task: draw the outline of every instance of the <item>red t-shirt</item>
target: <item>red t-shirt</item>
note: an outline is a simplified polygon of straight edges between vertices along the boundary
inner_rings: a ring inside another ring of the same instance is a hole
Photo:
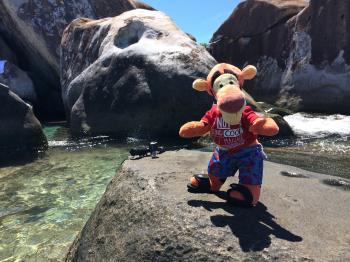
[[[215,103],[210,110],[203,116],[201,120],[211,126],[211,130],[210,133],[213,140],[217,145],[222,146],[235,152],[253,143],[257,139],[257,135],[255,135],[249,131],[249,128],[254,121],[258,118],[258,115],[254,112],[250,106],[246,106],[245,110],[243,111],[241,120],[240,124],[234,125],[230,125],[226,123],[223,119],[221,112],[217,109],[217,105]]]

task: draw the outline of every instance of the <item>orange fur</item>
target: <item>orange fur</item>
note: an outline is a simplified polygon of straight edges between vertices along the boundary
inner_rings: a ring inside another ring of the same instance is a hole
[[[201,92],[206,91],[210,95],[215,97],[219,102],[218,98],[222,96],[218,91],[217,82],[215,87],[216,91],[212,88],[214,77],[217,79],[218,71],[221,75],[230,72],[237,78],[239,85],[238,91],[244,92],[242,89],[244,81],[253,79],[256,75],[257,71],[255,67],[251,65],[246,66],[242,70],[232,65],[224,63],[215,65],[208,75],[206,80],[202,79],[198,79],[194,81],[193,86],[194,89]],[[272,136],[277,134],[279,130],[278,126],[272,118],[261,118],[256,119],[249,129],[249,130],[255,134],[261,135]],[[180,129],[179,135],[184,138],[199,137],[204,135],[210,131],[211,127],[202,121],[193,121],[183,125]],[[243,185],[249,189],[253,196],[253,205],[257,204],[260,196],[261,185]],[[208,174],[209,178],[211,191],[219,191],[223,183],[220,179],[212,175]],[[242,194],[236,191],[232,191],[230,196],[239,200],[243,200],[244,198]],[[198,181],[192,176],[191,181],[191,185],[198,186]],[[223,88],[223,96],[228,96],[232,91],[229,92]]]
[[[255,134],[267,136],[272,136],[276,135],[279,131],[279,128],[275,121],[271,118],[259,118],[254,121],[249,130],[253,133]]]
[[[211,191],[215,192],[220,190],[220,189],[223,184],[223,182],[218,178],[210,174],[208,174],[209,179],[210,183]]]
[[[207,125],[203,122],[199,121],[193,121],[185,124],[181,127],[179,133],[180,137],[186,138],[199,137],[204,135],[209,132],[211,127]]]

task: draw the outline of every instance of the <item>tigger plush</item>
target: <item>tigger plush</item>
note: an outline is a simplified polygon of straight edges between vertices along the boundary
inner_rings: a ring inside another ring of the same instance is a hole
[[[194,121],[186,123],[180,128],[179,135],[185,138],[197,137],[202,136],[209,132],[213,140],[217,145],[209,162],[208,167],[208,175],[195,175],[191,178],[188,188],[190,192],[218,192],[228,177],[233,176],[239,170],[239,184],[232,184],[227,193],[228,199],[230,203],[252,206],[256,205],[259,199],[260,195],[263,173],[263,161],[264,155],[262,147],[257,138],[258,135],[270,136],[277,135],[279,128],[273,119],[259,116],[246,103],[246,98],[242,88],[244,81],[252,79],[256,76],[257,72],[256,67],[249,65],[242,70],[232,65],[223,63],[215,66],[210,72],[206,80],[202,79],[195,80],[193,84],[193,88],[198,91],[205,91],[210,95],[214,97],[216,101],[208,112],[207,111],[200,121]]]

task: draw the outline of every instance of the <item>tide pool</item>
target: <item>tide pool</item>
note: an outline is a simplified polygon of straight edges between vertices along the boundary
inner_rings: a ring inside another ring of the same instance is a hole
[[[0,168],[0,261],[55,261],[63,259],[70,245],[85,223],[104,192],[109,182],[128,155],[128,149],[126,144],[119,144],[104,138],[75,141],[67,141],[67,129],[58,127],[47,127],[45,130],[49,139],[50,148],[44,156],[36,161],[25,165]]]
[[[69,139],[68,128],[60,126],[46,126],[44,130],[49,142],[49,149],[40,159],[25,165],[12,166],[0,168],[0,261],[59,261],[63,259],[76,236],[83,227],[105,190],[109,182],[128,155],[128,151],[132,145],[140,143],[137,139],[130,138],[122,143],[104,136],[75,140]],[[286,118],[298,136],[294,139],[262,140],[267,154],[270,161],[292,165],[312,171],[333,175],[350,178],[350,135],[348,117],[339,115],[327,116],[303,114],[297,114]],[[197,149],[213,151],[214,145],[209,142],[196,144]],[[167,146],[169,150],[185,146],[176,141],[172,141]]]

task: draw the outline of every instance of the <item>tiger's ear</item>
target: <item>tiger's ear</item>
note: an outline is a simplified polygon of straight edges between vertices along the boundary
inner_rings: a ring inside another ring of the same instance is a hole
[[[257,70],[255,66],[249,65],[245,67],[242,71],[243,76],[245,80],[249,80],[253,79],[256,75],[257,74]]]
[[[193,86],[194,89],[198,91],[205,91],[209,92],[209,86],[207,81],[202,79],[198,79],[194,81],[192,86]]]

